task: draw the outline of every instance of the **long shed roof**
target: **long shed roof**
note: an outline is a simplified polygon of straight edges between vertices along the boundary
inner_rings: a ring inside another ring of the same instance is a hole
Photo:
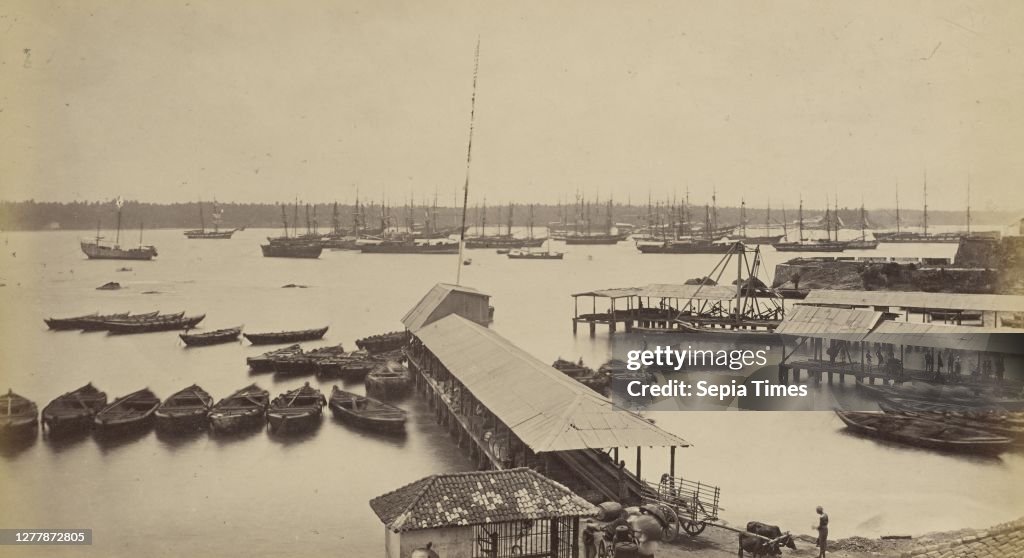
[[[867,342],[973,351],[981,351],[1008,354],[1024,354],[1024,333],[1008,333],[1008,329],[998,329],[929,323],[903,322],[885,320],[863,339]]]
[[[878,324],[882,317],[882,312],[872,310],[806,306],[796,306],[787,313],[784,320],[775,330],[777,334],[799,337],[811,337],[852,341],[860,341]]]
[[[800,304],[807,305],[881,306],[907,308],[919,308],[937,310],[960,310],[1014,312],[1024,312],[1024,296],[1012,295],[945,293],[933,293],[914,291],[903,292],[899,291],[826,290],[812,290]]]
[[[594,448],[638,446],[690,446],[685,440],[658,427],[636,414],[620,407],[529,354],[494,332],[453,313],[413,333],[471,393],[536,453]]]
[[[573,297],[590,296],[602,298],[622,298],[636,296],[656,298],[694,299],[705,300],[728,300],[736,297],[736,286],[712,285],[659,284],[650,284],[642,287],[633,287],[602,289],[572,294]]]

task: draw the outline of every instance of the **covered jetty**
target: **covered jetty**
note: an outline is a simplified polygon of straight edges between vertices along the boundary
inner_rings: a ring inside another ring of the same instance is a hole
[[[415,379],[416,392],[427,400],[440,424],[444,425],[482,469],[534,468],[594,502],[609,500],[638,502],[645,488],[642,479],[642,447],[669,448],[671,476],[675,476],[676,448],[689,446],[688,442],[596,393],[524,351],[495,332],[455,312],[412,331],[412,340],[405,350]],[[623,448],[635,449],[635,465],[631,473],[619,457]]]

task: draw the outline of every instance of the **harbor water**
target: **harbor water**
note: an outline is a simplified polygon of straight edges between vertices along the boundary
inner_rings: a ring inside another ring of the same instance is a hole
[[[159,256],[152,262],[88,261],[78,248],[78,232],[0,232],[0,384],[44,406],[52,398],[92,381],[112,398],[147,386],[162,398],[195,382],[218,399],[254,381],[275,395],[309,381],[328,394],[333,382],[249,374],[244,359],[268,350],[245,342],[186,349],[174,332],[119,336],[97,332],[49,332],[42,319],[90,313],[165,311],[207,314],[200,327],[207,330],[242,324],[251,332],[331,326],[324,340],[309,347],[342,343],[353,350],[356,338],[401,328],[400,319],[436,282],[452,282],[461,268],[462,283],[492,295],[495,330],[542,360],[579,359],[594,367],[607,360],[612,343],[604,329],[592,340],[585,329],[572,336],[573,292],[656,283],[677,283],[709,273],[720,255],[641,255],[628,241],[615,246],[554,246],[567,252],[564,261],[512,261],[490,250],[468,251],[473,265],[460,266],[455,256],[366,254],[326,250],[318,261],[262,258],[258,243],[274,230],[245,230],[230,240],[186,240],[179,230],[146,231],[145,243],[157,245]],[[397,438],[351,429],[326,415],[320,428],[302,438],[277,438],[262,430],[239,438],[142,436],[105,442],[89,437],[56,443],[41,436],[33,444],[0,453],[0,528],[92,528],[92,547],[37,546],[19,549],[27,556],[274,556],[289,555],[380,556],[385,530],[368,505],[370,499],[427,475],[473,467],[420,401],[410,397],[399,404],[411,413],[407,436]],[[721,486],[725,521],[765,520],[797,533],[810,532],[815,505],[824,505],[832,520],[832,536],[917,535],[932,531],[985,526],[1019,517],[1024,509],[1024,453],[1008,453],[995,460],[960,457],[883,444],[847,434],[827,405],[831,397],[853,397],[851,384],[811,388],[822,412],[647,412],[657,424],[693,443],[676,454],[680,476]],[[877,251],[845,255],[953,257],[956,244],[881,245]],[[643,475],[653,481],[667,468],[668,449],[644,448]],[[769,270],[793,255],[764,253]],[[95,290],[109,280],[121,283],[121,291]],[[344,387],[361,393],[361,383]],[[633,450],[623,452],[631,466]]]

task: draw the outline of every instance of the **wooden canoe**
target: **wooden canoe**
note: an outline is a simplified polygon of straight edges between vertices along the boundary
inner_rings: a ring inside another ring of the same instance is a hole
[[[323,337],[329,328],[324,326],[323,328],[292,331],[286,331],[267,333],[247,333],[242,335],[254,345],[273,344],[292,343],[300,341],[316,340]]]
[[[163,430],[180,431],[198,430],[206,426],[209,414],[213,405],[213,399],[207,392],[197,385],[193,384],[167,398],[155,412],[157,427]]]
[[[235,432],[263,424],[265,420],[265,415],[269,402],[269,393],[261,388],[255,383],[239,390],[218,402],[210,411],[209,418],[211,429],[215,432],[222,433]]]
[[[34,437],[38,427],[38,410],[35,403],[9,390],[7,394],[0,396],[0,440],[13,440]]]
[[[983,430],[948,425],[943,423],[904,416],[892,415],[883,413],[842,411],[835,412],[850,430],[872,437],[902,444],[945,451],[989,455],[997,455],[1009,449],[1012,443],[1011,439]]]
[[[308,381],[303,387],[281,394],[272,401],[267,412],[267,417],[271,433],[278,434],[292,434],[310,430],[317,426],[321,420],[323,406],[327,403],[319,390],[310,386]]]
[[[231,342],[237,340],[242,330],[242,326],[198,333],[183,333],[178,335],[187,346],[205,346]]]
[[[360,349],[364,350],[372,354],[380,353],[400,349],[409,341],[409,332],[405,331],[394,331],[386,333],[375,335],[360,339],[356,341],[356,346]]]
[[[71,392],[66,393],[54,399],[42,410],[42,422],[51,437],[91,430],[95,414],[107,405],[107,395],[89,383]]]
[[[161,315],[159,311],[138,314],[132,314],[100,316],[81,320],[80,328],[84,331],[103,331],[108,329],[108,322],[117,321],[117,322],[128,321],[140,321],[155,318]],[[184,312],[176,314],[171,315],[183,316]]]
[[[879,402],[879,406],[885,413],[896,416],[901,416],[931,421],[959,427],[986,431],[1001,436],[1009,438],[1017,444],[1024,444],[1024,425],[1008,420],[999,420],[993,417],[983,418],[970,418],[962,414],[933,411],[922,411],[900,410],[884,401]]]
[[[148,389],[143,389],[116,399],[97,413],[94,418],[94,427],[99,434],[117,434],[144,429],[152,424],[155,412],[160,404],[160,399]]]
[[[334,416],[340,420],[358,427],[384,432],[404,432],[406,420],[406,412],[396,407],[369,397],[362,396],[341,390],[337,386],[333,386],[329,406]]]
[[[108,331],[112,334],[134,334],[176,330],[189,329],[195,326],[205,318],[205,314],[194,316],[178,316],[168,317],[160,316],[146,320],[134,321],[110,321],[106,322]]]

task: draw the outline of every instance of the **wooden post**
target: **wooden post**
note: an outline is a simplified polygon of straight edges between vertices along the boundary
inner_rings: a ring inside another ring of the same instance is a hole
[[[590,321],[589,324],[589,334],[592,338],[596,336],[596,322],[594,321]]]
[[[559,558],[559,530],[558,532],[559,522],[558,518],[552,518],[550,521],[550,544],[551,558]]]
[[[636,452],[636,476],[638,479],[642,479],[641,470],[642,463],[641,454],[642,447],[637,445]]]
[[[676,454],[676,446],[672,445],[674,446],[670,446],[670,469],[669,473],[671,477],[675,478]]]

